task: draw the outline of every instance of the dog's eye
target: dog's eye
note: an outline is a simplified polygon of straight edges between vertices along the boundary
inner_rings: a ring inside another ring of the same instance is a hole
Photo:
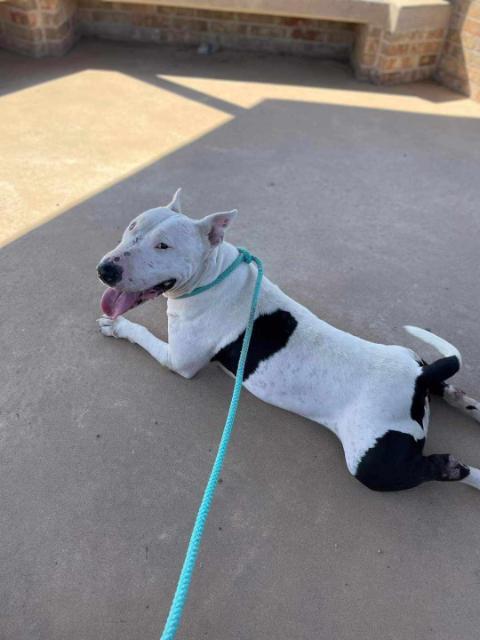
[[[170,248],[166,243],[161,242],[154,247],[157,249],[162,249],[162,250]]]

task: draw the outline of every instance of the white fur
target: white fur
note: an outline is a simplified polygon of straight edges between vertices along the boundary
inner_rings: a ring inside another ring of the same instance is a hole
[[[444,356],[456,356],[458,359],[461,366],[462,363],[462,358],[458,349],[442,338],[427,330],[415,326],[405,325],[404,328],[406,331],[420,340],[432,346]]]
[[[476,489],[480,489],[480,470],[474,467],[470,467],[470,472],[468,476],[462,480],[462,482]]]

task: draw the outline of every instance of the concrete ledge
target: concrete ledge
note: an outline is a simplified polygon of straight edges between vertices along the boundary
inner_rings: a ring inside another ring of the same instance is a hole
[[[240,13],[253,13],[281,16],[294,16],[304,18],[362,23],[392,31],[427,28],[432,29],[447,25],[450,13],[450,3],[446,0],[299,0],[294,3],[290,0],[116,0],[130,4],[147,4],[214,11],[228,11]]]
[[[293,16],[301,18],[353,22],[368,22],[380,27],[389,24],[389,4],[380,0],[300,0],[294,3],[290,0],[168,0],[132,0],[119,0],[131,4],[150,4],[183,8],[242,13],[261,14],[279,16]]]

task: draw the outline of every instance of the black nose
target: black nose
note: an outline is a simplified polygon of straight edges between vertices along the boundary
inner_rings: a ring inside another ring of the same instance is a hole
[[[105,261],[100,263],[97,267],[97,272],[100,279],[106,284],[112,286],[116,284],[121,280],[123,271],[122,267],[117,265],[110,261]]]

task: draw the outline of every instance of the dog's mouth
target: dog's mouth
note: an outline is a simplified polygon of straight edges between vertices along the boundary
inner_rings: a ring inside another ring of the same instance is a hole
[[[114,288],[108,288],[103,294],[101,300],[101,308],[103,313],[107,316],[113,319],[148,300],[153,299],[170,289],[175,285],[177,279],[168,279],[149,289],[137,292],[130,292],[120,291]]]

